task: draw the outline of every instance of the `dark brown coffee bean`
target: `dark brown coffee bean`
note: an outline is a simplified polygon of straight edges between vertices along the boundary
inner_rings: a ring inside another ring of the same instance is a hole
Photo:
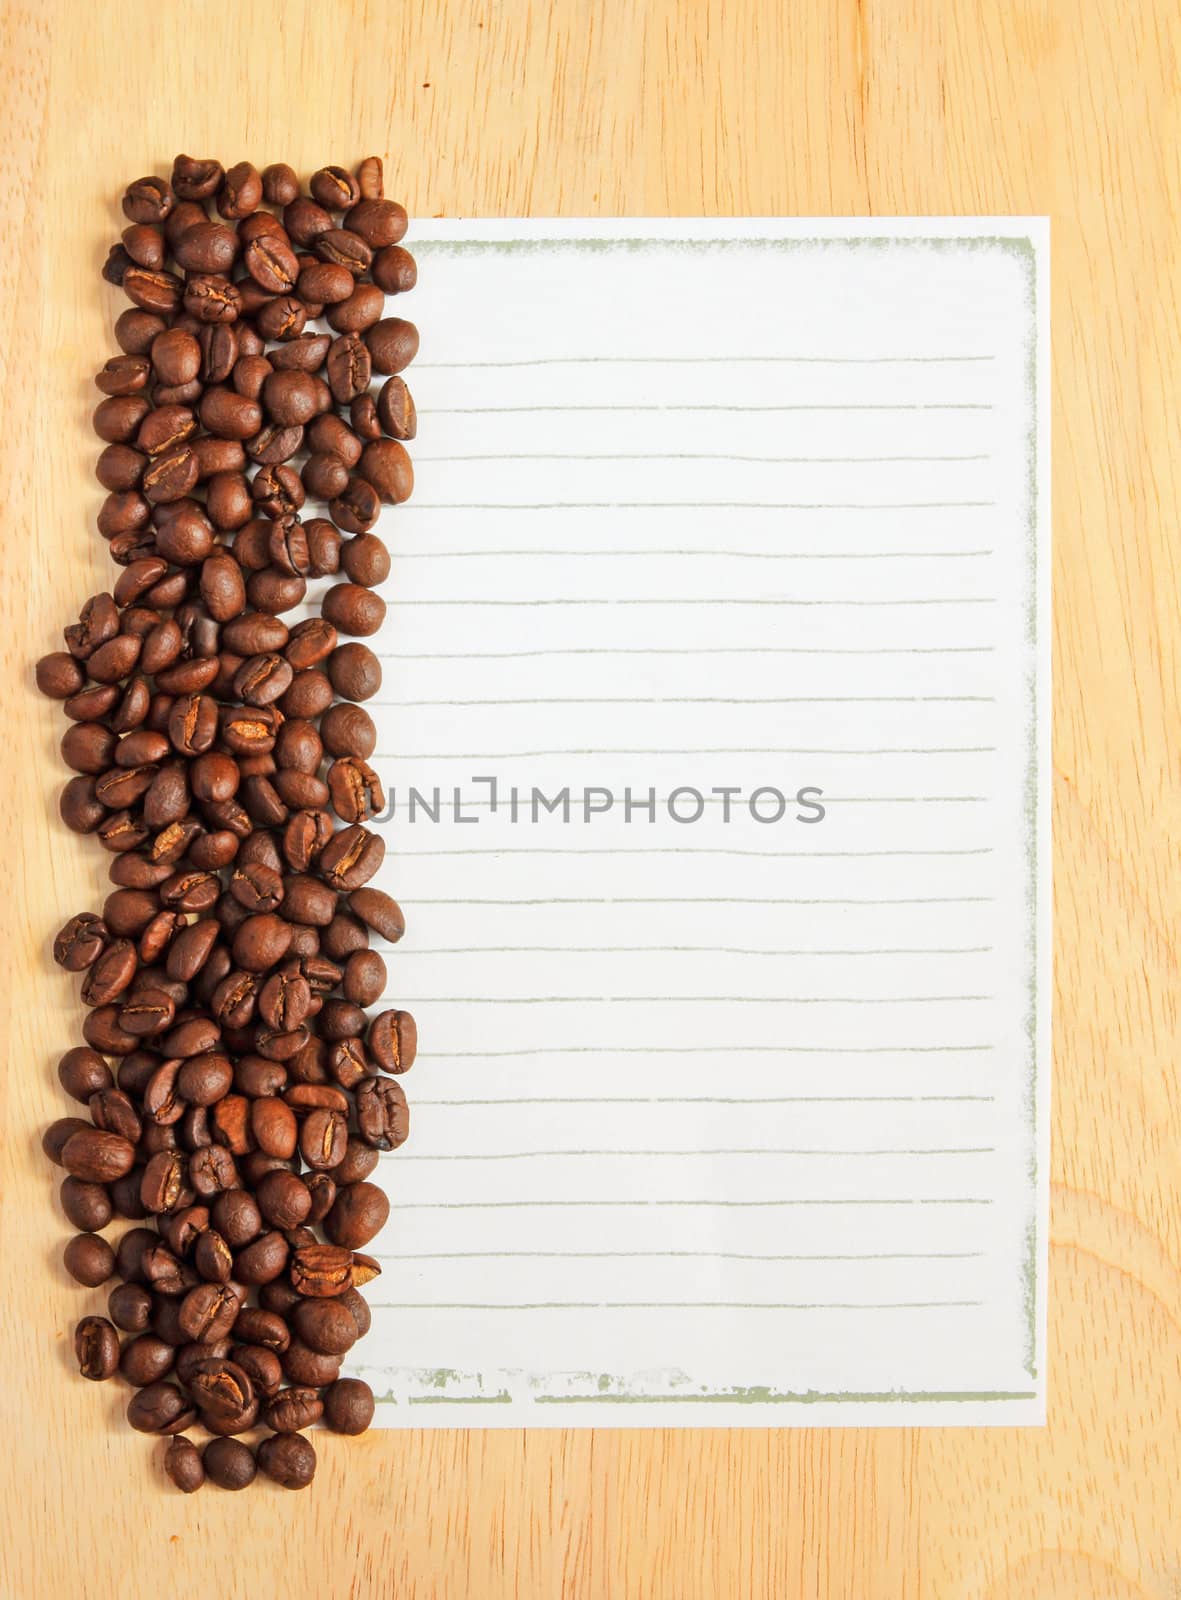
[[[206,1283],[193,1288],[184,1298],[179,1308],[179,1319],[182,1330],[190,1339],[204,1343],[227,1337],[242,1304],[233,1287],[218,1284]]]
[[[405,1096],[398,1084],[390,1078],[376,1078],[367,1080],[358,1086],[356,1093],[356,1109],[358,1128],[362,1139],[378,1150],[392,1150],[404,1142],[409,1132],[409,1111]]]
[[[261,176],[250,162],[242,161],[226,170],[223,184],[217,196],[217,209],[220,215],[228,220],[236,220],[249,216],[256,211],[263,198],[263,186]]]
[[[263,199],[270,205],[286,206],[298,197],[300,190],[299,181],[293,169],[288,164],[278,163],[267,166],[261,174]]]
[[[316,303],[326,306],[333,306],[348,299],[354,291],[355,279],[346,267],[316,260],[303,266],[299,274],[296,290],[298,297],[306,303]]]
[[[283,1168],[278,1168],[264,1175],[256,1190],[256,1196],[264,1219],[277,1229],[287,1230],[299,1227],[306,1221],[311,1205],[310,1195],[305,1184],[292,1172]],[[294,1115],[285,1104],[283,1108],[291,1116],[294,1124]]]
[[[389,1201],[384,1192],[371,1183],[356,1183],[339,1190],[334,1204],[324,1221],[325,1232],[332,1242],[352,1250],[359,1249],[376,1237],[388,1219]]]
[[[189,1440],[181,1435],[172,1439],[166,1451],[164,1465],[166,1474],[175,1487],[185,1494],[190,1494],[202,1487],[206,1476],[201,1454]]]
[[[367,1038],[369,1053],[383,1072],[398,1074],[408,1070],[415,1060],[417,1045],[416,1025],[411,1013],[400,1010],[388,1010],[378,1015],[370,1023]]]
[[[318,1109],[310,1112],[305,1119],[300,1132],[300,1152],[307,1165],[317,1170],[329,1170],[338,1166],[345,1156],[348,1140],[347,1122],[345,1116],[338,1110]]]
[[[266,339],[285,342],[298,339],[303,333],[307,320],[307,311],[302,301],[291,295],[282,295],[268,301],[257,313],[256,321],[259,333]]]
[[[316,1389],[293,1386],[281,1391],[263,1411],[264,1424],[279,1434],[293,1434],[304,1428],[312,1426],[321,1419],[323,1407]]]
[[[294,1112],[281,1100],[270,1096],[253,1100],[251,1108],[251,1129],[256,1146],[266,1154],[286,1160],[295,1153],[298,1131]],[[303,983],[302,979],[287,980],[277,973],[263,989],[264,999],[270,984],[288,982]],[[262,1206],[263,1214],[267,1215],[266,1207]]]
[[[367,699],[379,691],[382,681],[381,662],[369,647],[358,642],[347,642],[334,651],[328,662],[328,675],[336,692],[346,699],[354,701]]]
[[[244,440],[252,438],[263,424],[261,405],[238,394],[232,389],[216,385],[206,390],[199,407],[200,421],[207,430],[217,436],[229,439]]]
[[[187,1160],[174,1151],[160,1153],[151,1157],[144,1170],[140,1191],[142,1204],[147,1212],[157,1214],[173,1210],[177,1205],[184,1191],[187,1175]]]
[[[380,320],[384,310],[384,295],[376,284],[355,281],[350,272],[351,291],[347,297],[329,306],[326,317],[329,326],[335,331],[342,334],[360,334]],[[348,272],[346,267],[333,267],[327,270]]]
[[[222,1418],[238,1416],[249,1407],[254,1399],[254,1390],[249,1376],[244,1369],[231,1360],[221,1358],[198,1362],[193,1366],[188,1386],[193,1399],[203,1412]]]
[[[93,1233],[106,1227],[113,1216],[113,1205],[108,1191],[103,1185],[68,1177],[63,1180],[60,1191],[60,1199],[63,1211],[73,1226],[87,1233]]]
[[[343,892],[349,892],[362,886],[379,870],[385,854],[384,838],[353,824],[338,831],[319,857],[319,870],[329,886]]]
[[[253,1196],[241,1189],[231,1189],[219,1195],[214,1202],[211,1212],[211,1219],[214,1227],[232,1249],[237,1250],[250,1243],[262,1230],[261,1214]]]
[[[76,972],[86,970],[99,958],[110,943],[110,932],[101,918],[91,913],[80,913],[69,920],[55,938],[53,946],[53,959],[67,971]],[[89,1055],[93,1053],[80,1052]]]
[[[360,473],[375,489],[384,502],[399,503],[409,498],[413,490],[413,470],[410,458],[402,445],[393,439],[382,439],[365,445],[358,469]]]
[[[137,961],[134,946],[126,938],[119,938],[107,946],[89,970],[82,986],[82,997],[87,1006],[103,1006],[109,1004],[127,989],[136,973]]]
[[[201,201],[215,194],[222,181],[224,174],[221,164],[215,160],[193,158],[183,154],[176,157],[172,172],[172,188],[178,198],[185,201]]]
[[[247,272],[268,293],[278,295],[286,294],[294,289],[300,271],[295,255],[284,235],[267,233],[252,239],[245,247],[243,259]]]
[[[356,179],[343,168],[338,166],[327,166],[314,173],[309,182],[309,187],[316,202],[328,210],[346,210],[357,202],[360,192]]]
[[[372,755],[376,744],[376,731],[371,718],[360,706],[341,703],[331,707],[321,721],[320,732],[327,754],[338,757],[350,756],[365,760]]]
[[[155,271],[132,265],[123,274],[121,286],[133,303],[141,309],[160,316],[170,316],[178,309],[183,292],[187,297],[188,289],[175,274],[164,271]]]
[[[385,620],[386,602],[371,590],[354,583],[342,583],[330,587],[322,598],[323,615],[342,633],[367,637],[377,633]]]
[[[333,807],[339,817],[347,823],[355,824],[377,816],[384,810],[385,800],[383,788],[374,770],[367,762],[354,758],[344,758],[332,763],[328,771],[328,783]]]
[[[41,658],[36,664],[36,680],[39,690],[48,697],[59,700],[68,700],[79,695],[85,682],[85,674],[71,655],[64,652],[55,652]]]
[[[235,1276],[242,1284],[257,1285],[271,1282],[280,1276],[288,1267],[289,1247],[281,1231],[274,1230],[264,1233],[238,1253],[235,1262]]]
[[[417,265],[411,253],[399,245],[381,248],[375,254],[370,268],[373,281],[387,295],[407,292],[415,287],[417,280]]]
[[[360,458],[362,442],[338,416],[332,413],[317,418],[308,428],[308,443],[311,450],[338,456],[350,469],[355,467]]]
[[[330,1385],[324,1394],[322,1413],[324,1423],[334,1432],[349,1435],[360,1435],[371,1425],[375,1411],[375,1400],[370,1386],[361,1379],[342,1378]]]
[[[75,1353],[81,1375],[91,1380],[98,1381],[111,1377],[118,1369],[120,1346],[115,1328],[106,1318],[89,1316],[80,1321],[75,1329],[74,1343]]]
[[[419,336],[416,326],[402,318],[383,318],[366,331],[364,337],[371,359],[373,371],[385,374],[398,374],[416,358],[419,346]]]
[[[240,1440],[229,1437],[213,1438],[206,1446],[202,1454],[202,1461],[208,1480],[220,1488],[235,1491],[248,1487],[254,1480],[257,1469],[253,1454],[249,1447]]]
[[[74,1236],[65,1247],[63,1261],[66,1269],[77,1282],[88,1287],[98,1287],[111,1277],[115,1269],[115,1253],[108,1242],[93,1232],[81,1232]]]
[[[133,1333],[142,1333],[148,1328],[152,1309],[152,1297],[144,1287],[133,1283],[124,1283],[116,1286],[110,1293],[108,1300],[109,1315],[117,1328]]]
[[[332,520],[345,532],[357,534],[368,532],[376,523],[380,509],[380,500],[376,490],[366,479],[355,474],[351,475],[344,491],[329,503],[329,510]]]
[[[195,1421],[195,1411],[189,1405],[178,1386],[169,1382],[156,1382],[139,1389],[132,1398],[127,1408],[127,1417],[131,1426],[141,1432],[170,1434],[180,1432]]]
[[[404,918],[400,908],[392,898],[381,890],[362,888],[350,894],[349,903],[351,910],[365,923],[390,943],[396,943],[402,936],[405,930]]]
[[[390,557],[384,542],[375,535],[368,534],[346,541],[342,548],[342,567],[352,582],[365,587],[373,587],[382,583],[388,578],[390,570]]]
[[[189,1181],[197,1194],[209,1199],[224,1191],[233,1191],[239,1189],[239,1177],[234,1157],[230,1150],[218,1144],[213,1144],[194,1151],[189,1160]]]
[[[178,263],[190,274],[203,275],[224,275],[230,272],[238,255],[239,241],[235,231],[223,223],[206,220],[186,229],[173,243],[173,252]],[[165,381],[181,381],[174,378]]]
[[[329,1298],[343,1293],[352,1286],[352,1256],[349,1250],[330,1245],[311,1245],[296,1251],[291,1260],[290,1275],[293,1288],[302,1296],[313,1298]]]
[[[329,349],[326,365],[328,381],[337,404],[345,405],[356,396],[367,390],[371,374],[371,357],[367,347],[357,333],[349,333],[335,340]]]
[[[119,1365],[120,1374],[132,1387],[143,1388],[161,1381],[172,1372],[175,1362],[175,1349],[153,1332],[145,1331],[123,1344]]]
[[[257,1460],[258,1469],[275,1482],[288,1489],[306,1488],[313,1481],[316,1465],[316,1456],[312,1444],[299,1433],[272,1434],[258,1447]]]

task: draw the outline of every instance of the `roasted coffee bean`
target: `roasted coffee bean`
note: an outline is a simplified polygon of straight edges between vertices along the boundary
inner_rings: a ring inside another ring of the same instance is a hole
[[[97,1287],[107,1281],[115,1271],[115,1253],[108,1242],[93,1232],[83,1232],[74,1236],[65,1247],[63,1261],[66,1269],[77,1282],[88,1287]]]
[[[385,797],[379,778],[367,762],[351,757],[334,761],[328,771],[328,784],[333,808],[341,819],[347,823],[354,824],[379,815],[385,806]]]
[[[374,535],[368,534],[346,541],[342,547],[341,564],[347,576],[353,583],[366,587],[376,587],[388,578],[391,564],[388,551],[384,543]]]
[[[381,663],[369,647],[358,642],[347,642],[339,646],[328,659],[327,670],[332,686],[343,699],[357,701],[368,699],[379,691],[382,681]]]
[[[241,1251],[235,1259],[235,1276],[240,1283],[248,1285],[258,1285],[270,1282],[279,1277],[288,1267],[289,1247],[283,1233],[277,1230],[264,1233]]]
[[[59,1079],[93,1119],[64,1119],[45,1133],[45,1151],[65,1168],[62,1209],[82,1234],[66,1248],[70,1270],[96,1284],[119,1271],[110,1311],[131,1334],[123,1369],[142,1389],[130,1408],[136,1427],[175,1435],[201,1416],[230,1482],[248,1482],[253,1457],[230,1436],[254,1425],[264,1402],[271,1425],[293,1430],[319,1418],[318,1388],[338,1381],[341,1355],[369,1320],[357,1288],[379,1269],[353,1247],[368,1242],[388,1206],[368,1177],[378,1153],[405,1138],[406,1103],[389,1077],[414,1059],[413,1024],[407,1013],[364,1014],[386,990],[385,962],[368,947],[367,924],[396,939],[402,917],[393,901],[366,888],[385,846],[360,825],[385,807],[379,778],[368,764],[377,732],[361,705],[382,683],[377,656],[337,632],[365,638],[381,624],[391,557],[372,529],[381,504],[410,494],[414,406],[398,373],[418,348],[413,325],[384,315],[384,296],[414,283],[414,260],[400,247],[406,213],[383,196],[380,160],[318,172],[307,200],[292,170],[176,157],[173,184],[140,179],[127,190],[129,224],[104,271],[135,303],[117,321],[118,356],[99,374],[100,528],[121,571],[112,594],[93,596],[36,678],[73,724],[62,749],[75,773],[60,808],[73,831],[98,833],[115,890],[99,914],[76,917],[54,942],[57,961],[83,975],[85,1046],[62,1057]],[[344,569],[319,616],[290,627],[279,617],[306,599],[307,580]],[[245,1384],[221,1402],[203,1380],[241,1351]],[[114,1216],[157,1218],[156,1231],[133,1227],[114,1252],[94,1233]],[[201,1482],[197,1452],[178,1440],[165,1467],[183,1487]],[[328,504],[330,516],[298,520],[307,493]],[[308,1338],[291,1339],[284,1320],[303,1305]],[[353,1432],[348,1394],[339,1390],[336,1426]],[[332,334],[305,330],[308,319],[326,314]],[[376,396],[369,388],[373,370],[391,375]]]
[[[117,1332],[109,1320],[97,1316],[88,1316],[80,1321],[75,1329],[74,1343],[75,1353],[81,1376],[96,1381],[111,1377],[118,1370],[120,1347]]]
[[[311,1245],[296,1251],[291,1259],[290,1272],[291,1284],[299,1295],[315,1298],[327,1298],[342,1294],[352,1286],[352,1256],[349,1250],[330,1245]]]
[[[88,1182],[108,1183],[130,1171],[135,1159],[135,1145],[117,1134],[84,1125],[80,1130],[69,1134],[61,1150],[61,1163],[71,1175]]]
[[[405,930],[404,918],[398,905],[385,891],[363,888],[351,893],[349,899],[350,908],[365,924],[391,943],[396,943],[402,936]]]
[[[417,280],[417,266],[413,255],[399,244],[378,249],[373,257],[370,270],[373,281],[387,295],[407,292],[415,287]]]
[[[223,1489],[238,1490],[248,1487],[255,1477],[257,1469],[253,1453],[247,1445],[231,1437],[213,1438],[206,1446],[202,1454],[202,1463],[208,1480]]]
[[[64,1214],[73,1226],[88,1233],[93,1233],[106,1227],[114,1215],[114,1207],[108,1189],[101,1184],[83,1181],[73,1177],[68,1177],[61,1182],[60,1199]]]
[[[262,1230],[262,1219],[256,1200],[252,1195],[241,1189],[232,1189],[219,1194],[212,1207],[211,1214],[212,1224],[219,1234],[232,1249],[237,1250],[250,1243]]]
[[[408,1011],[388,1010],[375,1017],[369,1025],[367,1044],[370,1055],[382,1071],[393,1074],[404,1072],[414,1063],[417,1046],[417,1033],[414,1019]]]
[[[312,1426],[320,1420],[323,1413],[323,1405],[316,1389],[293,1386],[280,1391],[263,1410],[264,1423],[278,1434],[291,1434]]]
[[[386,618],[386,602],[370,589],[365,589],[359,584],[334,584],[323,597],[323,613],[341,634],[356,634],[366,639],[377,632]]]
[[[361,1138],[379,1150],[392,1150],[405,1141],[409,1131],[409,1111],[405,1096],[399,1085],[391,1078],[371,1078],[359,1085],[355,1094],[357,1122]]]
[[[110,944],[110,932],[101,918],[91,913],[79,913],[63,927],[54,940],[53,951],[54,960],[67,971],[76,972],[86,970],[94,964]]]
[[[120,1374],[132,1387],[141,1388],[160,1382],[174,1369],[175,1349],[153,1332],[145,1331],[123,1344],[119,1365]]]
[[[371,1425],[375,1411],[375,1400],[370,1386],[361,1379],[343,1378],[332,1383],[324,1392],[321,1414],[325,1425],[334,1432],[357,1436]]]
[[[314,1449],[310,1442],[298,1433],[272,1434],[258,1447],[257,1464],[260,1470],[275,1482],[288,1489],[299,1489],[307,1487],[315,1475],[316,1457]]]
[[[137,1391],[126,1408],[129,1424],[139,1432],[170,1434],[181,1432],[195,1421],[195,1414],[177,1385],[169,1382],[153,1382]]]
[[[382,318],[365,332],[364,339],[370,354],[373,371],[384,374],[397,374],[410,364],[418,353],[419,335],[414,324],[399,318]]]
[[[175,1487],[185,1494],[190,1494],[201,1488],[205,1480],[206,1472],[201,1453],[188,1439],[182,1436],[172,1438],[166,1452],[164,1464],[166,1474]]]

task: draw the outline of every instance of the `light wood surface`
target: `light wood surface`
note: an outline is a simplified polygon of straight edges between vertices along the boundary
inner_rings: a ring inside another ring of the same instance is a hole
[[[0,821],[5,840],[0,1121],[0,1588],[4,1600],[210,1595],[422,1600],[746,1600],[1176,1600],[1181,1592],[1181,1089],[1177,1061],[1178,761],[1181,649],[1177,587],[1179,334],[1178,12],[1170,0],[306,0],[197,5],[190,0],[4,0],[0,128],[3,182],[0,646],[7,696]],[[52,1064],[76,1034],[75,996],[47,961],[46,942],[67,913],[101,903],[101,853],[57,822],[59,712],[32,692],[31,663],[110,570],[94,527],[90,375],[110,352],[115,296],[97,280],[126,179],[168,166],[177,151],[314,166],[383,153],[389,188],[420,214],[1049,213],[1053,230],[1056,988],[1049,1427],[1043,1431],[405,1433],[323,1442],[315,1491],[179,1496],[161,1487],[153,1446],[119,1423],[117,1386],[87,1386],[70,1371],[70,1330],[92,1296],[70,1284],[57,1261],[66,1230],[36,1135],[63,1107]]]

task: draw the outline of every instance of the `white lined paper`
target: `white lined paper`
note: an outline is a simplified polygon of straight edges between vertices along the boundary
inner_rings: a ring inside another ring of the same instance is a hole
[[[393,1201],[361,1364],[386,1425],[784,1424],[1040,1420],[1043,1407],[1046,1033],[1044,831],[1045,641],[1044,236],[1040,223],[447,223],[420,230],[420,286],[404,311],[420,325],[424,357],[408,374],[420,415],[414,499],[382,518],[393,556],[374,762],[398,800],[380,882],[404,904],[409,931],[389,960],[391,1002],[415,1011],[423,1048],[409,1079],[413,1136],[378,1169]],[[609,814],[517,820],[476,779],[492,773],[521,789],[654,793],[658,810],[684,785],[708,796],[697,823]],[[778,785],[793,803],[778,824],[723,812],[710,787]],[[408,820],[409,786],[443,791],[442,821]],[[823,822],[792,821],[797,788],[823,791]]]

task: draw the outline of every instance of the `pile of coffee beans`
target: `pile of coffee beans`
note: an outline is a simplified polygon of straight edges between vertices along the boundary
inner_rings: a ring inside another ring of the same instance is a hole
[[[130,1426],[171,1437],[164,1466],[179,1489],[246,1487],[258,1472],[291,1489],[312,1481],[316,1451],[301,1431],[318,1422],[344,1434],[364,1432],[375,1406],[367,1384],[339,1376],[343,1359],[371,1321],[360,1288],[380,1270],[365,1250],[387,1219],[388,1199],[370,1179],[380,1156],[407,1138],[408,1106],[397,1078],[415,1059],[416,1027],[405,1010],[366,1011],[386,994],[387,968],[369,933],[396,942],[405,927],[397,902],[369,885],[384,857],[383,837],[365,826],[385,806],[365,700],[380,688],[380,661],[362,640],[381,628],[389,554],[373,530],[381,506],[410,496],[415,407],[401,375],[419,346],[414,324],[385,314],[386,298],[415,286],[404,207],[384,198],[381,160],[316,171],[305,192],[291,167],[178,157],[170,175],[131,182],[121,203],[128,222],[103,271],[132,301],[114,325],[120,350],[96,376],[100,530],[120,571],[110,591],[90,597],[35,676],[71,721],[60,747],[73,776],[60,798],[63,821],[107,850],[112,889],[101,910],[72,916],[53,942],[56,962],[82,977],[83,1043],[62,1055],[58,1078],[83,1113],[53,1122],[42,1139],[48,1158],[65,1171],[60,1203],[77,1233],[64,1248],[65,1269],[89,1290],[110,1287],[105,1314],[84,1316],[74,1338],[81,1375],[130,1384]],[[305,604],[314,579],[331,579],[316,609]],[[201,1451],[183,1434],[198,1426],[214,1437]],[[103,1233],[116,1217],[133,1224],[113,1243]]]

